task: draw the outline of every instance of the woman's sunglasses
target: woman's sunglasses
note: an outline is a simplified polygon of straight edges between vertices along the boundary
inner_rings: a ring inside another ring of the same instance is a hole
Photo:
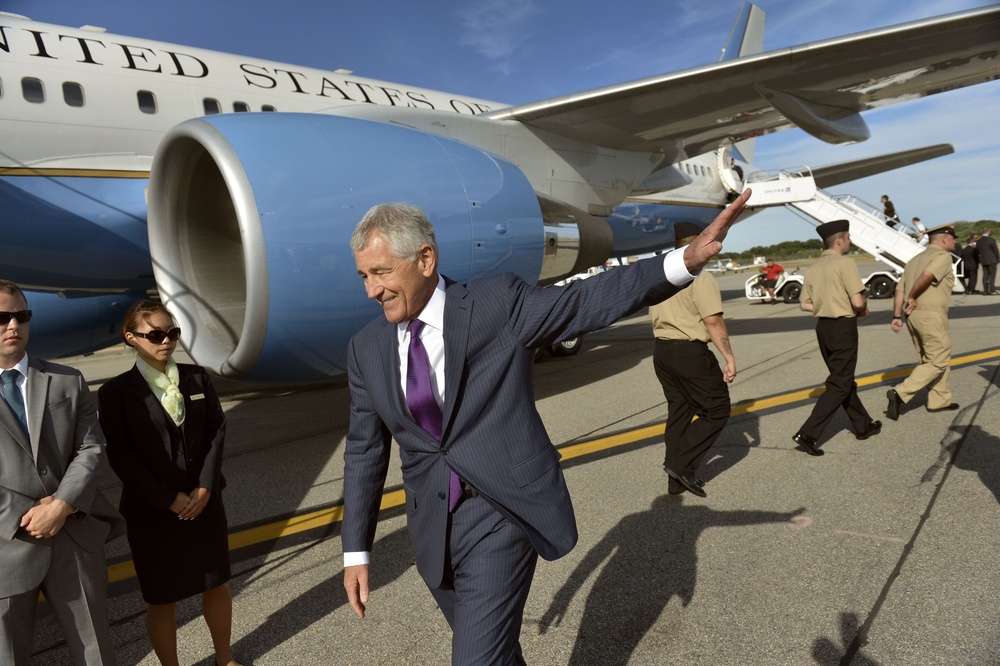
[[[133,331],[132,334],[138,337],[146,339],[153,344],[161,344],[164,340],[169,338],[170,341],[177,341],[181,334],[181,330],[178,326],[166,331],[155,329],[145,333]]]

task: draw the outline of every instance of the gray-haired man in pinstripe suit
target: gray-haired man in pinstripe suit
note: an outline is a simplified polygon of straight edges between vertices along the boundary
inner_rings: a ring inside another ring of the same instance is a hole
[[[606,326],[641,307],[664,300],[688,283],[721,248],[721,242],[749,199],[748,189],[688,247],[559,288],[538,288],[509,273],[458,284],[437,274],[438,254],[433,228],[421,209],[403,204],[385,204],[372,208],[357,226],[350,243],[369,298],[380,302],[385,315],[354,335],[349,348],[349,383],[352,396],[351,423],[345,451],[343,543],[345,558],[345,585],[352,608],[363,618],[369,594],[368,554],[374,541],[379,503],[387,471],[391,438],[400,445],[408,521],[417,567],[453,630],[452,664],[524,664],[519,641],[522,614],[538,555],[551,560],[567,554],[577,542],[577,532],[572,505],[555,450],[535,408],[533,393],[533,349]],[[429,427],[414,407],[413,342],[425,350],[438,421]]]

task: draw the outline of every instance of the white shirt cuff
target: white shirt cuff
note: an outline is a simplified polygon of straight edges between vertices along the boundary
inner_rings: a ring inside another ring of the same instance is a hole
[[[684,252],[685,248],[677,248],[667,253],[664,257],[663,265],[665,275],[668,281],[675,286],[680,287],[685,285],[692,281],[696,276],[689,273],[684,262]]]
[[[363,551],[357,552],[344,552],[344,564],[345,568],[350,566],[363,565],[369,564],[369,552]]]

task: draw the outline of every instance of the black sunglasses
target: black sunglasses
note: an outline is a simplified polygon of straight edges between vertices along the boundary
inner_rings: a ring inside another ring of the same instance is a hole
[[[170,341],[177,341],[181,334],[181,330],[179,327],[175,327],[167,331],[156,329],[152,330],[146,333],[142,333],[134,331],[131,333],[138,337],[146,339],[153,344],[161,344],[165,339],[169,338]]]
[[[7,326],[13,317],[20,324],[28,323],[31,319],[32,315],[32,310],[23,310],[15,312],[0,311],[0,326]]]

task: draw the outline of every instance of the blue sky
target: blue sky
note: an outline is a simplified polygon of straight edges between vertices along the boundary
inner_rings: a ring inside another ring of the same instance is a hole
[[[740,0],[627,0],[616,4],[591,0],[467,0],[463,2],[369,0],[351,3],[323,0],[214,0],[155,2],[128,0],[0,0],[0,10],[23,14],[37,20],[72,26],[98,25],[112,32],[328,69],[345,68],[366,77],[465,94],[499,102],[522,103],[709,63],[717,59],[741,4]],[[818,166],[942,142],[953,143],[957,154],[832,188],[835,193],[851,193],[875,204],[882,193],[889,193],[904,221],[917,214],[929,226],[960,220],[1000,219],[1000,131],[1000,81],[865,113],[873,138],[851,147],[830,146],[794,129],[758,139],[755,166],[766,169],[801,165]],[[991,4],[957,0],[757,0],[766,13],[765,51]],[[761,213],[734,228],[726,244],[727,251],[815,236],[810,226],[783,209]]]

